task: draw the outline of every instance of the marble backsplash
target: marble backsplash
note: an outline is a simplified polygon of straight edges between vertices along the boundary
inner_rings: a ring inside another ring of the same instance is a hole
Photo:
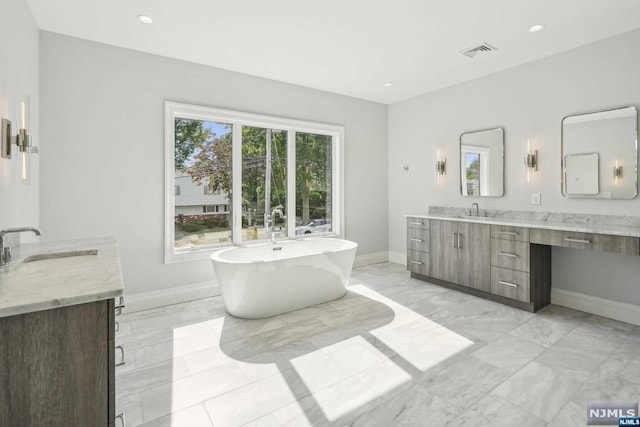
[[[525,222],[529,221],[553,223],[569,223],[587,225],[612,225],[630,227],[640,227],[640,216],[628,216],[555,212],[525,211],[506,210],[484,209],[480,209],[480,216],[485,216],[497,219],[502,219],[519,220]],[[471,209],[467,208],[456,208],[450,207],[430,206],[428,212],[431,215],[440,215],[444,216],[461,215],[470,215]]]

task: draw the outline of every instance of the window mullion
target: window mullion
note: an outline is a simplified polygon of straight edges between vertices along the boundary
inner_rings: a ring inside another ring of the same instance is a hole
[[[332,134],[332,180],[331,184],[332,190],[332,219],[335,225],[332,232],[336,232],[340,238],[345,238],[345,224],[344,205],[345,201],[343,188],[344,154],[344,132],[336,132]]]
[[[296,148],[295,144],[296,138],[296,131],[293,129],[289,129],[287,133],[287,213],[287,232],[289,238],[295,238],[296,220]]]
[[[240,244],[242,240],[242,124],[234,121],[232,133],[232,199],[231,201],[233,212],[232,228],[233,244]]]

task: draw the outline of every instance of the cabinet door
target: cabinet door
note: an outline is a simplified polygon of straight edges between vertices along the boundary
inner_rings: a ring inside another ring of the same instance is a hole
[[[108,305],[106,301],[94,302],[0,318],[0,403],[0,425],[25,427],[48,426],[81,426],[92,427],[106,426],[108,422],[109,363],[107,346],[108,336],[106,325]]]
[[[477,223],[461,222],[458,225],[458,232],[459,238],[457,243],[458,249],[458,272],[457,283],[466,286],[489,292],[491,289],[491,272],[490,265],[491,257],[490,244],[491,240],[490,225]]]
[[[431,258],[431,276],[440,279],[455,283],[457,282],[458,261],[457,234],[457,223],[452,221],[436,220],[431,220],[430,227],[431,250],[430,254]]]

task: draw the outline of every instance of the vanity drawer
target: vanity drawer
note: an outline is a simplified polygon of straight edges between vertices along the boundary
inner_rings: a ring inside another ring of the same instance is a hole
[[[587,249],[618,253],[629,255],[640,255],[640,239],[635,237],[629,237],[590,233],[584,233],[565,231],[538,229],[531,229],[530,234],[531,243],[535,243],[545,245],[565,247],[580,249]]]
[[[491,237],[498,239],[511,240],[527,242],[529,241],[529,228],[517,227],[513,226],[495,225],[491,225]]]
[[[430,274],[430,257],[429,253],[409,250],[407,252],[407,269],[412,272],[420,274],[425,276]]]
[[[497,295],[525,302],[530,302],[530,278],[529,273],[492,266],[491,269],[491,293]]]
[[[410,250],[425,252],[430,252],[430,230],[426,229],[418,228],[407,228],[407,248]]]
[[[407,227],[410,228],[414,228],[429,229],[429,220],[424,218],[414,217],[407,217]]]
[[[529,246],[529,242],[524,242],[512,240],[491,239],[491,265],[525,272],[529,272],[530,267]]]

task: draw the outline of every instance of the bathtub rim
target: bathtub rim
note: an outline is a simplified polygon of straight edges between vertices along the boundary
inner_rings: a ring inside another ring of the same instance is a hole
[[[226,264],[250,264],[265,263],[283,261],[289,259],[300,258],[304,258],[323,254],[336,253],[353,249],[357,249],[359,245],[355,242],[350,240],[334,237],[327,237],[316,236],[312,237],[282,240],[278,241],[274,244],[267,242],[254,243],[242,245],[236,245],[217,250],[210,255],[211,261]],[[276,246],[280,244],[286,244],[304,241],[314,241],[318,240],[334,240],[349,243],[349,246],[338,249],[313,252],[303,255],[295,256],[273,260],[265,260],[261,259],[249,260],[242,260],[232,261],[221,258],[221,255],[228,251],[237,250],[241,248],[245,248],[271,246]]]

